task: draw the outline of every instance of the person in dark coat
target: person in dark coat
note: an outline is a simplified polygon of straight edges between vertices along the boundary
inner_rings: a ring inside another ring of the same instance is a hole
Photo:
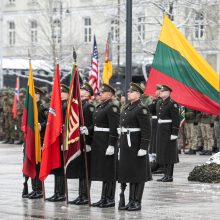
[[[61,145],[60,149],[61,167],[54,169],[51,172],[51,174],[54,174],[55,178],[54,183],[55,181],[54,190],[54,195],[51,197],[46,199],[47,201],[54,202],[59,202],[64,201],[66,200],[65,191],[65,186],[64,169],[63,150],[63,138],[61,134],[60,137],[60,141]],[[66,114],[67,104],[69,92],[69,88],[65,84],[61,84],[61,94],[62,108],[63,122],[63,126],[64,128]]]
[[[35,87],[35,93],[37,105],[38,111],[38,125],[40,133],[41,145],[43,144],[44,137],[46,126],[48,109],[45,108],[41,101],[41,97],[43,96],[44,92],[43,90],[37,87]],[[42,182],[39,180],[40,164],[39,162],[36,166],[36,177],[33,179],[31,179],[32,186],[32,190],[33,190],[28,196],[29,199],[36,199],[43,198],[42,187]]]
[[[83,141],[83,137],[81,134],[80,139],[80,143],[82,143],[81,145],[81,154],[68,165],[67,170],[67,178],[72,179],[79,179],[79,187],[78,196],[75,200],[68,202],[71,204],[79,205],[83,205],[88,204],[88,198],[87,185],[85,169],[85,157],[84,150],[86,150],[87,167],[88,171],[89,179],[90,177],[90,165],[91,149],[92,135],[85,135],[85,147]],[[83,113],[84,119],[84,126],[85,126],[90,130],[89,126],[90,127],[94,126],[93,125],[93,114],[95,110],[95,108],[90,102],[91,96],[93,96],[93,89],[88,83],[84,83],[80,91],[81,98],[82,102]]]
[[[120,133],[119,145],[120,153],[118,169],[118,183],[130,183],[129,194],[129,201],[127,205],[122,207],[119,202],[119,210],[123,210],[134,211],[141,209],[141,205],[142,197],[144,189],[145,182],[146,182],[152,179],[149,162],[148,148],[149,148],[151,136],[151,131],[150,116],[149,111],[146,107],[141,104],[140,99],[142,93],[143,95],[143,89],[139,85],[135,83],[131,83],[128,92],[128,98],[129,104],[126,105],[121,113],[119,133]]]
[[[97,202],[92,204],[92,206],[101,208],[114,207],[115,205],[115,195],[116,181],[117,147],[117,140],[118,136],[117,129],[119,125],[119,117],[120,113],[119,107],[113,104],[112,100],[115,94],[115,90],[109,85],[103,84],[100,90],[100,99],[101,103],[97,106],[95,111],[93,115],[93,122],[94,126],[93,130],[93,136],[91,156],[91,181],[103,181],[101,199]],[[89,133],[92,132],[90,129]]]
[[[180,124],[180,120],[179,109],[177,103],[170,98],[170,95],[173,89],[163,84],[160,93],[161,100],[157,102],[156,111],[158,119],[158,124],[156,142],[157,142],[156,151],[157,156],[156,160],[159,164],[164,166],[164,176],[160,179],[156,180],[162,182],[173,182],[173,174],[174,164],[179,162],[177,142],[178,133]]]

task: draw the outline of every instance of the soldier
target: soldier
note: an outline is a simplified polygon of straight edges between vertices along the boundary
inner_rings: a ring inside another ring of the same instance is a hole
[[[152,133],[150,146],[149,150],[149,154],[151,154],[156,157],[156,139],[157,125],[157,121],[156,108],[157,102],[161,99],[159,95],[160,95],[161,84],[157,84],[156,88],[155,97],[153,97],[153,101],[152,102],[149,106],[149,109],[152,116],[151,115],[152,121]],[[158,166],[159,168],[159,165]]]
[[[203,139],[204,143],[204,147],[202,152],[200,152],[200,155],[212,155],[212,151],[214,146],[214,122],[215,118],[214,115],[213,115],[206,113],[202,112],[201,114],[200,123],[202,134]]]
[[[197,117],[197,111],[187,108],[185,110],[185,125],[186,137],[189,148],[189,151],[185,152],[185,154],[187,154],[191,155],[196,154],[197,149],[198,145],[197,138],[197,133],[196,129],[195,124],[198,124]]]
[[[18,132],[18,141],[14,143],[17,144],[23,144],[23,132],[21,130],[22,117],[23,113],[24,105],[26,90],[27,89],[21,88],[19,92],[19,101],[17,105],[17,116]]]
[[[46,127],[47,117],[48,110],[44,107],[41,101],[42,96],[44,95],[44,91],[37,87],[35,87],[35,93],[37,105],[38,111],[38,125],[40,133],[41,145],[43,144],[43,141]],[[39,180],[40,164],[39,162],[36,166],[36,177],[33,179],[31,179],[32,185],[32,190],[33,190],[28,196],[29,199],[36,199],[43,198],[42,187],[42,182]]]
[[[0,92],[0,141],[2,141],[5,135],[4,134],[4,126],[3,128],[4,123],[4,119],[3,108],[4,102],[5,92],[4,90],[0,90],[1,94]]]
[[[123,184],[130,183],[129,194],[129,203],[123,207],[120,200],[119,206],[119,210],[125,210],[132,211],[141,210],[141,205],[142,197],[144,189],[145,182],[146,182],[152,179],[150,169],[148,151],[149,143],[150,145],[151,131],[150,116],[147,108],[141,104],[140,100],[141,94],[143,94],[142,88],[138,85],[134,83],[130,83],[130,88],[128,92],[128,100],[130,103],[126,105],[121,114],[120,121],[120,126],[119,130],[120,136],[119,143],[120,153],[118,171],[118,181]]]
[[[100,91],[100,99],[101,103],[97,107],[93,115],[94,130],[93,137],[91,156],[91,180],[96,181],[103,181],[102,188],[102,192],[100,201],[92,204],[92,206],[101,208],[114,207],[115,205],[115,198],[116,176],[116,169],[117,147],[117,139],[118,135],[117,130],[119,123],[119,108],[111,102],[115,94],[115,90],[109,85],[103,84]],[[88,132],[91,133],[92,129]]]
[[[81,155],[74,160],[68,165],[67,170],[67,178],[74,179],[79,179],[79,186],[78,197],[74,200],[68,203],[78,205],[83,205],[88,204],[88,199],[87,184],[85,170],[85,158],[83,145],[81,145]],[[81,98],[82,102],[84,121],[84,125],[89,128],[91,126],[93,126],[93,115],[95,108],[90,102],[91,95],[92,97],[93,95],[93,89],[88,83],[84,83],[80,91]],[[90,165],[91,149],[92,135],[86,135],[86,149],[87,155],[86,153],[88,173],[90,176]],[[81,135],[81,141],[83,137]]]
[[[63,153],[62,138],[63,140],[62,134],[60,138],[61,142],[60,154],[61,160],[61,167],[55,169],[51,171],[51,174],[54,174],[54,195],[46,199],[47,201],[54,202],[59,202],[64,201],[66,200],[65,191],[65,187],[64,168]],[[61,91],[62,109],[63,119],[63,123],[65,123],[65,119],[66,115],[67,104],[69,92],[69,88],[65,84],[61,84]],[[64,124],[63,125],[64,127]]]
[[[14,142],[13,131],[14,133],[14,124],[12,115],[13,97],[13,93],[9,90],[8,90],[4,97],[3,104],[4,123],[3,127],[4,127],[5,134],[5,138],[2,143],[4,143],[13,144]]]
[[[157,142],[156,147],[156,151],[157,156],[156,161],[160,164],[164,166],[164,176],[160,179],[156,180],[162,182],[173,182],[173,174],[174,164],[179,162],[177,143],[178,134],[180,122],[179,109],[177,103],[173,101],[170,97],[172,90],[171,88],[163,84],[160,91],[161,100],[157,101],[156,111],[158,119],[158,124],[156,142]]]
[[[220,145],[219,138],[219,116],[216,116],[215,119],[214,123],[214,127],[216,142],[216,151],[217,153],[220,149],[219,150]]]

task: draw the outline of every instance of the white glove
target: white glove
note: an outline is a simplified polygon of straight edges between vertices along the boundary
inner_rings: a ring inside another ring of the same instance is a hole
[[[117,131],[118,135],[121,135],[121,128],[117,128]]]
[[[179,137],[178,136],[174,135],[171,135],[170,140],[175,140]]]
[[[80,134],[83,134],[88,135],[89,134],[88,130],[86,126],[82,126],[84,127],[80,127]]]
[[[90,145],[86,145],[86,152],[90,152],[91,150],[91,146]]]
[[[41,131],[41,124],[39,122],[38,125],[39,131]]]
[[[114,153],[114,147],[112,146],[108,146],[107,150],[106,151],[106,155],[113,155]]]
[[[138,152],[137,156],[145,156],[147,154],[147,150],[140,149]]]

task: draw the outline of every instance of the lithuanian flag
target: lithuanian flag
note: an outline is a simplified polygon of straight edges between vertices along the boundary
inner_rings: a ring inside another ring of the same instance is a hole
[[[151,95],[155,95],[156,83],[165,84],[172,88],[173,91],[171,95],[173,99],[181,105],[193,109],[217,115],[219,114],[220,102],[219,94],[220,90],[220,84],[219,75],[197,51],[193,47],[169,19],[167,16],[165,16],[159,40],[153,62],[148,81],[146,86],[145,93]]]
[[[109,84],[109,81],[112,76],[113,72],[112,65],[112,37],[110,32],[108,35],[108,37],[106,45],[105,62],[103,70],[103,76],[102,74],[103,83],[108,84]]]
[[[25,155],[23,165],[23,171],[24,175],[34,178],[36,175],[36,164],[40,163],[41,161],[41,151],[40,134],[38,126],[38,111],[35,94],[34,83],[33,78],[32,67],[30,63],[30,70],[29,74],[27,91],[26,96],[22,119],[22,124],[21,128],[24,133],[25,151]]]

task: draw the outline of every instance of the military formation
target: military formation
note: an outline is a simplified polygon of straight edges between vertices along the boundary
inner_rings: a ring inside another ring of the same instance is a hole
[[[179,155],[182,151],[186,154],[196,154],[198,150],[200,155],[211,155],[217,148],[219,141],[219,118],[216,116],[181,107],[175,101],[171,99],[172,89],[166,85],[158,85],[155,89],[155,96],[151,97],[144,95],[144,86],[136,83],[130,83],[129,91],[126,91],[127,103],[123,93],[114,89],[111,85],[103,84],[97,94],[94,94],[92,88],[87,82],[81,86],[80,93],[83,109],[84,125],[80,127],[80,140],[86,144],[81,145],[81,154],[69,164],[65,174],[68,179],[78,179],[79,183],[78,198],[70,199],[69,204],[78,205],[83,205],[88,204],[90,187],[93,181],[98,181],[102,182],[102,189],[100,192],[100,200],[91,204],[92,207],[106,208],[115,206],[115,190],[118,181],[121,189],[120,200],[118,206],[118,210],[136,211],[141,209],[141,204],[145,186],[145,182],[152,180],[152,171],[156,173],[159,169],[164,176],[156,181],[163,182],[161,183],[173,182],[174,165],[179,162]],[[15,144],[23,144],[23,135],[21,131],[21,123],[25,97],[25,89],[20,89],[19,96],[19,100],[17,104],[17,115],[15,119],[12,115],[12,108],[14,97],[14,92],[8,89],[0,90],[0,115],[1,124],[0,131],[0,136],[2,143]],[[38,116],[40,135],[42,144],[46,127],[49,102],[50,98],[43,88],[35,87],[36,98],[38,109]],[[54,175],[54,194],[45,200],[52,202],[66,201],[65,187],[64,164],[61,160],[61,167],[51,171],[51,175]],[[22,194],[22,198],[35,199],[43,198],[43,193],[42,184],[39,178],[39,172],[40,166],[37,164],[36,169],[37,176],[31,180],[32,192],[28,194],[28,177],[25,176],[24,187]],[[61,84],[61,93],[63,116],[63,121],[65,121],[66,110],[69,90],[68,86]],[[129,198],[127,202],[125,200],[124,192],[129,184]],[[156,168],[152,169],[149,158],[154,158],[156,164]],[[85,160],[87,165],[88,175],[86,178],[85,165]],[[63,155],[63,147],[61,142],[60,150],[60,154]],[[62,142],[62,135],[60,139]]]

